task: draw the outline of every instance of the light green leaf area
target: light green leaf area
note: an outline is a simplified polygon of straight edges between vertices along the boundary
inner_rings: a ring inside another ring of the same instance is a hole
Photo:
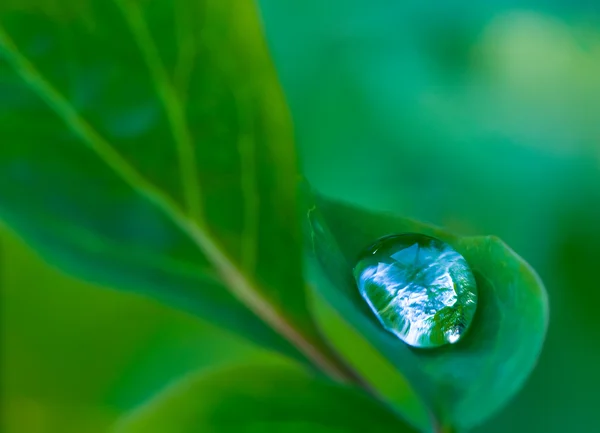
[[[464,429],[479,424],[503,406],[520,388],[533,369],[543,344],[548,320],[547,296],[542,283],[534,271],[516,253],[495,237],[459,237],[432,226],[394,215],[374,212],[318,196],[307,214],[308,231],[307,238],[313,253],[311,282],[327,302],[401,373],[431,409],[441,425]],[[410,347],[382,327],[358,292],[351,271],[361,251],[375,240],[387,234],[407,232],[420,233],[436,237],[447,242],[466,258],[475,276],[478,287],[478,305],[475,317],[469,331],[458,343],[434,349],[418,349]],[[406,410],[406,403],[398,408]],[[376,368],[365,365],[363,369]]]
[[[165,384],[190,372],[249,361],[258,362],[278,356],[193,316],[130,292],[111,290],[78,280],[51,267],[0,223],[0,384],[0,403],[2,411],[0,430],[4,433],[106,433],[117,418],[161,390]]]
[[[359,332],[351,327],[342,317],[338,311],[329,305],[315,289],[312,298],[311,306],[320,328],[329,339],[330,343],[344,358],[362,378],[364,387],[383,401],[403,418],[421,431],[430,431],[432,427],[432,417],[428,410],[427,406],[401,372],[390,362]],[[318,277],[318,270],[312,270],[310,274],[319,286],[332,283],[325,277]]]
[[[358,433],[391,431],[399,433],[415,431],[401,422],[395,415],[363,392],[316,379],[296,366],[282,363],[258,366],[246,365],[187,377],[122,420],[115,429],[115,433],[190,433],[194,432],[211,433],[250,433],[267,432],[290,433],[331,433],[354,432]]]
[[[308,314],[301,268],[301,239],[296,208],[296,168],[291,129],[287,110],[266,50],[253,1],[123,0],[69,2],[6,0],[0,9],[0,217],[52,262],[81,277],[105,285],[142,292],[191,311],[267,346],[298,357],[300,352],[330,373],[336,369]]]

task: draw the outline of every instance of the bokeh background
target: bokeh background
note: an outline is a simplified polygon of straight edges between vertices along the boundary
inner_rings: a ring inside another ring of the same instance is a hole
[[[491,1],[474,3],[463,0],[430,3],[383,0],[260,0],[268,42],[293,115],[303,171],[314,186],[325,193],[366,206],[393,211],[444,226],[462,234],[497,234],[534,266],[546,284],[551,304],[551,323],[540,363],[520,394],[477,432],[578,432],[596,428],[600,366],[600,285],[597,274],[600,263],[600,6],[595,0]],[[7,433],[104,432],[115,419],[188,371],[273,356],[214,326],[145,298],[78,281],[49,266],[5,227],[0,237],[2,431]]]

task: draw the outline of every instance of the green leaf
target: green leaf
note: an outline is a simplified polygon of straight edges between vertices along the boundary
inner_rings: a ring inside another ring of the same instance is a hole
[[[265,47],[254,5],[251,1],[133,0],[58,2],[46,0],[4,1],[0,10],[0,216],[52,262],[87,279],[117,287],[143,292],[183,307],[258,341],[297,357],[299,351],[327,371],[340,375],[308,314],[301,270],[301,238],[296,210],[295,159],[287,110]]]
[[[432,226],[394,215],[370,211],[318,196],[313,206],[308,212],[309,238],[314,255],[312,265],[312,282],[326,300],[353,328],[357,330],[407,378],[418,393],[429,404],[441,425],[452,425],[460,429],[471,427],[482,422],[506,403],[519,389],[532,370],[542,347],[548,320],[547,296],[542,283],[534,271],[514,252],[496,237],[459,237]],[[381,326],[359,294],[352,276],[351,269],[361,250],[378,238],[388,234],[406,232],[423,233],[446,241],[465,257],[474,272],[478,286],[478,308],[469,332],[456,344],[435,349],[412,349]]]
[[[424,402],[403,375],[362,335],[350,326],[340,315],[337,311],[325,302],[316,290],[313,293],[311,306],[321,330],[328,336],[330,343],[362,378],[365,386],[372,394],[377,395],[386,402],[405,419],[421,431],[431,431],[431,416]],[[319,285],[332,284],[326,279],[319,279]]]
[[[256,361],[277,356],[192,316],[127,292],[104,289],[71,277],[52,268],[0,224],[0,366],[2,417],[0,431],[6,433],[41,432],[81,433],[104,432],[124,411],[138,405],[169,382],[185,373],[248,360]]]
[[[354,432],[359,433],[392,431],[398,433],[415,431],[401,422],[394,414],[367,395],[357,390],[317,380],[305,372],[290,365],[275,365],[271,366],[244,366],[218,371],[211,374],[198,374],[187,377],[124,419],[114,430],[118,433],[151,433],[155,432],[188,433],[194,432],[211,433],[248,433],[271,432],[285,433],[318,432]]]

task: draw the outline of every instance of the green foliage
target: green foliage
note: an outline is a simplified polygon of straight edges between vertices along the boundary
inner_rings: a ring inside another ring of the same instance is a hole
[[[166,383],[190,371],[199,371],[233,363],[269,361],[273,355],[190,315],[128,292],[111,290],[73,278],[52,268],[4,227],[0,231],[0,400],[3,412],[0,422],[0,431],[7,433],[60,433],[106,432],[122,413],[144,402],[148,397],[160,391]]]
[[[380,214],[319,197],[307,215],[310,234],[309,246],[313,251],[313,283],[332,307],[356,329],[360,331],[399,371],[403,372],[443,424],[449,424],[462,428],[471,427],[482,422],[513,396],[533,369],[543,343],[548,320],[548,304],[545,289],[535,272],[499,239],[492,237],[459,237],[432,226],[390,214]],[[478,308],[471,330],[456,344],[432,350],[413,349],[382,328],[357,291],[351,270],[364,246],[388,233],[423,233],[446,241],[465,257],[473,270],[478,285]]]
[[[157,298],[299,362],[292,367],[246,367],[189,376],[130,415],[121,425],[122,431],[259,431],[276,427],[280,431],[411,431],[402,417],[421,430],[470,427],[482,422],[514,395],[532,369],[543,342],[547,321],[547,303],[543,286],[528,265],[496,238],[462,238],[428,225],[344,205],[300,191],[308,207],[299,206],[295,154],[287,109],[270,62],[253,4],[248,1],[189,1],[91,0],[79,3],[27,0],[2,3],[0,13],[0,218],[53,264],[88,281]],[[359,251],[383,233],[416,232],[440,237],[462,253],[475,272],[479,290],[479,310],[468,336],[455,346],[426,351],[413,350],[382,329],[358,294],[349,272]],[[309,304],[306,278],[317,294]],[[303,248],[301,223],[308,226]],[[323,374],[346,385],[328,383]],[[305,278],[302,256],[308,254]]]
[[[286,365],[256,366],[243,366],[187,377],[162,394],[133,413],[116,428],[116,433],[152,433],[157,432],[190,433],[194,432],[221,433],[231,432],[256,433],[270,431],[285,433],[299,433],[309,431],[317,433],[341,432],[394,431],[399,433],[415,431],[401,424],[394,414],[363,393],[337,385],[320,381],[294,366]]]
[[[58,264],[89,279],[158,296],[296,357],[299,351],[331,372],[336,369],[308,314],[301,272],[301,238],[296,222],[295,188],[296,172],[289,122],[251,4],[244,3],[232,10],[230,3],[181,1],[145,3],[125,0],[111,3],[100,1],[86,3],[82,10],[59,9],[44,13],[4,11],[0,39],[2,90],[8,94],[0,108],[0,133],[4,140],[0,155],[0,215]],[[165,24],[175,32],[165,36]],[[195,27],[193,16],[205,25]],[[36,128],[26,126],[36,118]]]
[[[270,48],[293,114],[303,172],[317,191],[369,208],[385,210],[441,226],[448,231],[465,235],[496,234],[530,263],[545,282],[552,310],[547,338],[538,365],[517,396],[501,412],[473,431],[480,433],[584,431],[597,428],[596,397],[600,374],[600,350],[590,342],[600,341],[600,321],[595,319],[600,300],[595,265],[600,257],[600,133],[600,25],[596,4],[563,0],[508,2],[403,2],[388,0],[331,0],[325,8],[321,0],[260,0]]]
[[[313,267],[308,278],[317,276],[314,280],[313,311],[321,329],[328,338],[333,347],[343,356],[349,364],[364,380],[363,386],[386,402],[395,411],[412,425],[423,431],[430,431],[432,427],[432,417],[428,407],[405,376],[362,334],[352,327],[348,323],[339,313],[327,303],[319,293],[336,289],[331,287],[325,287],[332,284],[327,277],[318,278]],[[309,268],[316,263],[309,261]]]

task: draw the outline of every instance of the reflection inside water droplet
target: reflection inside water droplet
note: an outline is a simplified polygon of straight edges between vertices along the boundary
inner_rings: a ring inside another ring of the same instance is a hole
[[[353,271],[360,292],[385,329],[393,333],[409,345],[416,347],[435,347],[450,343],[456,343],[465,333],[472,321],[475,312],[477,300],[477,291],[474,277],[464,257],[443,241],[420,234],[403,234],[385,237],[377,241],[363,252]]]

